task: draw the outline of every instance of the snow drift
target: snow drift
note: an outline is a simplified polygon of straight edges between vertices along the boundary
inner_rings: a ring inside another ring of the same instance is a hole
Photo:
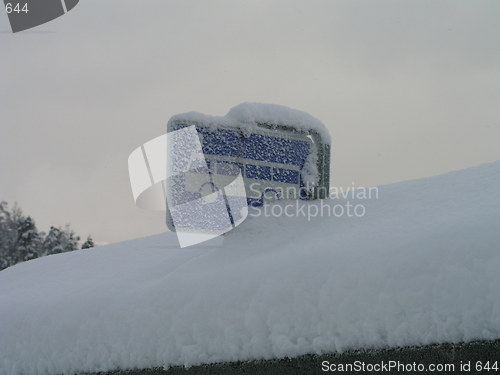
[[[174,234],[170,233],[91,249],[51,256],[20,264],[0,272],[0,374],[69,374],[78,372],[258,359],[340,351],[358,348],[375,348],[500,338],[500,161],[440,176],[379,187],[379,199],[350,202],[367,207],[364,217],[318,217],[308,221],[303,217],[266,217],[250,218],[227,236],[188,249],[179,249]],[[344,204],[350,197],[325,200],[329,204]],[[317,200],[306,205],[320,205]]]

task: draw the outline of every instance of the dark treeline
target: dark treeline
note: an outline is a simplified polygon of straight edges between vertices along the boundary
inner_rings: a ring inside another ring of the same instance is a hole
[[[24,216],[21,209],[15,205],[10,211],[7,202],[1,200],[0,205],[0,270],[4,269],[17,263],[33,259],[44,256],[77,250],[80,239],[67,224],[64,228],[58,227],[51,227],[47,233],[39,231],[36,227],[35,222],[30,216]],[[94,247],[94,243],[90,235],[81,247],[82,249]]]

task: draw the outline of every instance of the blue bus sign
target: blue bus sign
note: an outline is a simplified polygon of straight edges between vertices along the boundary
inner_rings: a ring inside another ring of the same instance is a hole
[[[171,120],[167,127],[167,134],[183,129],[194,126],[200,142],[203,161],[200,165],[190,168],[188,172],[171,177],[166,190],[175,191],[169,204],[175,206],[223,192],[231,225],[235,226],[238,221],[242,221],[242,198],[240,193],[232,197],[224,188],[234,182],[236,178],[241,178],[245,188],[245,205],[260,206],[274,199],[297,199],[306,200],[327,198],[329,186],[330,146],[315,129],[298,129],[292,126],[263,123],[258,123],[251,127],[235,126],[224,121],[220,124],[206,123],[202,121],[184,118],[180,115]],[[209,212],[216,207],[211,207],[209,202],[205,202],[203,208],[205,215],[197,210],[196,215],[188,215],[191,222],[194,217],[197,224],[190,223],[186,226],[199,228],[207,225],[212,229],[220,229],[216,223],[204,224],[197,221],[206,216],[211,217]],[[175,159],[175,155],[182,154],[183,146],[174,142],[168,149],[168,158]],[[172,220],[172,207],[167,207],[167,225],[172,230],[179,229],[179,220]]]

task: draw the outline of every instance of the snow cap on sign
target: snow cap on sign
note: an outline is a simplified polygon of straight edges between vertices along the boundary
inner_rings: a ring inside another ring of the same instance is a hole
[[[170,119],[169,124],[175,121],[184,121],[202,124],[209,126],[220,125],[241,128],[246,128],[255,126],[259,124],[280,125],[292,127],[300,131],[315,131],[320,135],[324,143],[331,144],[331,137],[325,125],[319,120],[306,112],[275,104],[253,103],[245,102],[234,107],[224,116],[212,116],[196,112],[189,112],[175,115]]]

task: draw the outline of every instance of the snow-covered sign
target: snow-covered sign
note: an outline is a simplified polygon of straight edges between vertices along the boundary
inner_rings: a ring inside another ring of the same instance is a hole
[[[242,178],[245,191],[246,204],[256,206],[263,205],[266,200],[281,199],[298,199],[307,200],[327,197],[329,188],[330,138],[328,132],[322,123],[307,113],[282,106],[256,103],[244,103],[235,107],[224,117],[209,116],[194,112],[173,116],[167,126],[167,133],[177,132],[194,126],[200,142],[202,158],[186,155],[186,142],[171,142],[168,153],[168,158],[176,163],[180,155],[197,164],[186,173],[179,174],[171,173],[172,178],[167,190],[173,191],[172,200],[180,204],[209,196],[219,191],[224,195],[229,219],[232,225],[244,218],[241,212],[241,191],[234,196],[224,188],[231,185],[237,177]],[[208,201],[204,202],[203,212],[219,210],[218,204]],[[197,215],[188,215],[189,226],[193,226],[193,221],[203,220],[203,215],[197,211]],[[167,223],[173,231],[177,225],[171,217],[172,210],[168,210]],[[222,229],[219,225],[210,222],[211,229]],[[204,225],[198,223],[194,224],[199,227]]]

